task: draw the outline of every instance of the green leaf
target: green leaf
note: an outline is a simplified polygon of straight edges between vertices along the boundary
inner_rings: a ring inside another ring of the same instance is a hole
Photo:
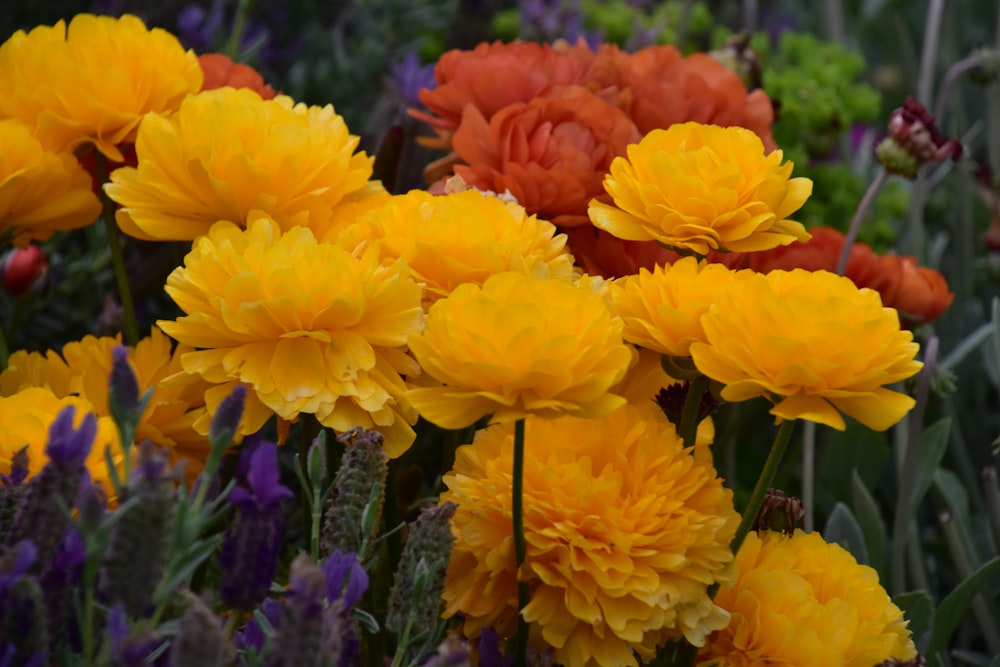
[[[957,627],[965,618],[975,596],[984,590],[988,581],[1000,572],[1000,555],[984,564],[955,588],[941,603],[936,612],[932,636],[927,653],[935,653],[945,649],[949,640]]]
[[[910,507],[910,519],[915,515],[933,480],[935,473],[938,469],[948,445],[950,432],[951,418],[945,417],[933,423],[923,431],[919,441],[917,455],[917,465]]]
[[[824,530],[822,532],[824,539],[829,542],[837,543],[852,554],[860,564],[869,564],[870,560],[863,532],[857,520],[847,505],[838,502],[829,517]]]
[[[869,557],[869,564],[880,574],[880,579],[884,579],[884,562],[886,529],[877,504],[856,470],[852,474],[852,493],[854,512],[864,538]]]
[[[908,622],[908,627],[920,652],[925,653],[924,648],[929,640],[928,634],[932,626],[934,619],[933,601],[928,593],[922,590],[898,594],[892,598],[893,603],[903,611],[904,617]]]
[[[934,488],[941,496],[946,506],[960,526],[964,529],[969,525],[970,516],[969,509],[969,497],[967,489],[957,474],[949,470],[941,468],[936,471],[933,480]]]
[[[825,441],[818,450],[816,469],[823,472],[817,476],[816,500],[818,513],[828,516],[836,502],[849,500],[852,492],[852,476],[855,471],[868,488],[873,488],[884,473],[890,452],[885,433],[876,432],[852,421],[843,432],[835,431],[825,433]]]

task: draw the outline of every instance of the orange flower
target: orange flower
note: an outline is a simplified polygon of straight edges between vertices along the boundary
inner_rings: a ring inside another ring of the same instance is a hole
[[[914,257],[891,254],[879,257],[867,244],[855,243],[852,247],[844,275],[861,288],[868,287],[881,293],[883,305],[899,310],[901,324],[910,328],[931,322],[940,316],[954,300],[954,294],[949,291],[947,281],[938,271],[925,267],[918,266]],[[797,242],[770,250],[742,255],[737,264],[737,268],[749,268],[759,273],[800,268],[812,271],[834,271],[845,240],[845,235],[833,228],[818,227],[810,229],[813,238],[806,243]],[[709,259],[714,263],[718,258]]]
[[[680,259],[680,255],[654,241],[629,241],[615,237],[603,230],[590,226],[581,226],[563,230],[568,238],[567,245],[578,266],[582,271],[591,275],[599,275],[605,278],[616,278],[639,273],[640,269],[652,270],[657,265],[661,266],[672,263]]]
[[[527,102],[538,96],[551,84],[573,84],[582,82],[584,66],[570,51],[554,49],[548,45],[526,42],[498,43],[481,43],[472,51],[452,50],[442,55],[435,67],[436,88],[420,90],[420,99],[432,113],[410,110],[410,115],[429,124],[439,132],[439,138],[425,141],[425,145],[445,149],[449,147],[452,132],[458,127],[467,106],[476,109],[484,118],[489,119],[502,108],[517,102]]]
[[[560,225],[573,226],[588,223],[587,206],[592,198],[609,201],[601,183],[614,158],[623,155],[628,144],[637,142],[641,137],[632,122],[619,110],[580,86],[554,87],[543,97],[505,107],[489,119],[475,106],[468,106],[453,139],[454,150],[468,164],[455,166],[455,172],[473,187],[500,193],[508,190],[526,210]]]
[[[253,68],[243,63],[234,63],[226,54],[216,53],[209,53],[198,56],[198,60],[204,74],[204,80],[202,90],[213,90],[221,87],[248,88],[256,92],[265,100],[273,99],[276,95],[276,91],[264,81],[263,77]]]
[[[678,123],[691,121],[722,126],[742,126],[758,134],[768,151],[776,148],[772,136],[773,108],[770,100],[761,89],[749,93],[738,75],[708,54],[696,53],[685,58],[671,44],[643,49],[631,55],[622,71],[619,86],[623,92],[619,102],[643,134]]]

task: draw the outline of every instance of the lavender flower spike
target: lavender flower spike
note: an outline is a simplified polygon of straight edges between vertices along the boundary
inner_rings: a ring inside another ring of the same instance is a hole
[[[109,409],[116,422],[121,423],[125,422],[132,423],[138,422],[142,409],[140,402],[139,387],[137,377],[128,362],[128,348],[123,345],[117,345],[112,352],[112,367],[109,380]]]
[[[73,467],[82,466],[90,452],[97,432],[97,421],[93,412],[85,415],[78,429],[74,429],[75,409],[72,405],[62,409],[50,426],[49,435],[45,452],[53,462]]]
[[[353,607],[361,598],[369,587],[369,579],[367,573],[358,561],[356,554],[334,551],[322,566],[327,578],[327,599],[332,602],[339,599],[343,599],[345,607]]]
[[[244,385],[237,385],[230,394],[217,407],[210,426],[209,439],[215,445],[224,439],[227,447],[238,429],[242,417],[247,389]]]

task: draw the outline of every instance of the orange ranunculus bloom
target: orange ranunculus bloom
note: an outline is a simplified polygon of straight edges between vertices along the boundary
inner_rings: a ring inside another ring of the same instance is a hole
[[[577,56],[579,50],[555,49],[548,45],[526,42],[498,43],[481,43],[472,51],[453,50],[443,54],[436,64],[434,73],[437,86],[433,89],[422,89],[419,94],[421,101],[430,111],[409,110],[412,116],[429,124],[439,132],[439,138],[426,141],[426,145],[438,148],[449,148],[452,132],[460,125],[465,108],[474,107],[487,120],[502,108],[517,102],[527,102],[540,95],[552,84],[574,84],[582,82],[585,65]]]
[[[708,54],[698,53],[685,57],[672,45],[645,48],[631,55],[621,72],[618,85],[621,90],[619,103],[643,134],[678,123],[691,121],[722,126],[742,126],[756,133],[769,151],[776,147],[772,137],[773,108],[767,95],[761,89],[749,93],[739,76]]]
[[[652,270],[657,265],[662,266],[676,261],[681,257],[675,251],[668,249],[654,241],[629,241],[615,237],[601,229],[591,226],[581,226],[563,230],[568,238],[567,245],[579,268],[584,272],[591,275],[599,275],[608,279],[637,274],[642,269]]]
[[[938,318],[950,305],[954,299],[945,279],[938,271],[917,265],[915,257],[892,254],[880,256],[864,243],[855,243],[852,247],[844,275],[861,288],[867,287],[880,292],[883,305],[897,309],[903,326],[913,327],[928,323]],[[823,270],[834,271],[845,240],[845,235],[833,228],[817,227],[810,229],[813,238],[805,243],[797,242],[767,251],[743,254],[735,268],[748,268],[761,273],[799,268],[814,271]],[[720,261],[717,257],[709,261]]]
[[[563,226],[588,224],[587,205],[593,198],[610,201],[601,183],[614,158],[625,153],[626,145],[640,141],[639,132],[625,114],[581,86],[558,86],[530,102],[510,104],[488,119],[476,106],[468,106],[453,139],[454,150],[466,164],[455,166],[455,172],[473,187],[500,193],[508,190],[527,211]]]
[[[945,278],[936,270],[917,265],[914,257],[890,254],[881,258],[887,273],[898,269],[899,280],[897,290],[888,304],[896,309],[904,326],[918,326],[935,320],[949,307],[954,299],[954,295],[949,289]]]
[[[220,53],[209,53],[198,56],[198,60],[204,74],[202,90],[211,90],[226,86],[234,88],[248,88],[254,90],[265,100],[273,99],[276,95],[274,88],[267,84],[259,73],[253,68],[245,64],[233,62],[227,55]]]

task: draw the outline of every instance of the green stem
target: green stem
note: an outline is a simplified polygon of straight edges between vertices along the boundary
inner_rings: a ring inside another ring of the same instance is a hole
[[[7,366],[9,357],[9,348],[5,332],[2,326],[0,326],[0,371],[5,370]]]
[[[115,204],[101,188],[100,197],[103,207],[103,218],[115,277],[123,310],[126,342],[133,346],[139,342],[139,332],[132,293],[126,269],[123,251],[115,218]],[[102,185],[108,181],[107,161],[104,155],[95,149],[95,157],[98,179]]]
[[[238,61],[240,44],[245,25],[246,18],[250,5],[250,0],[238,0],[237,5],[233,28],[227,41],[224,54],[234,61]]]
[[[513,463],[512,505],[514,538],[516,561],[515,577],[517,578],[526,557],[526,545],[523,522],[523,481],[525,434],[525,422],[523,418],[515,421]],[[515,654],[515,667],[526,667],[527,661],[528,626],[522,614],[529,601],[530,593],[527,582],[518,581],[518,624]]]
[[[888,180],[889,172],[883,167],[869,186],[856,210],[843,245],[836,268],[836,274],[844,275],[847,267],[851,249],[856,240],[863,222],[877,195]]]
[[[803,523],[805,532],[812,532],[814,528],[815,484],[816,423],[807,420],[803,426],[802,498],[803,509],[805,513]]]
[[[731,548],[734,554],[738,552],[756,518],[768,490],[773,482],[795,426],[795,420],[785,419],[782,423],[772,445],[768,456],[744,512],[739,526],[731,544]]]
[[[695,446],[699,422],[698,415],[703,396],[709,385],[709,378],[702,375],[689,382],[688,390],[682,410],[678,433],[682,438],[685,449]]]

